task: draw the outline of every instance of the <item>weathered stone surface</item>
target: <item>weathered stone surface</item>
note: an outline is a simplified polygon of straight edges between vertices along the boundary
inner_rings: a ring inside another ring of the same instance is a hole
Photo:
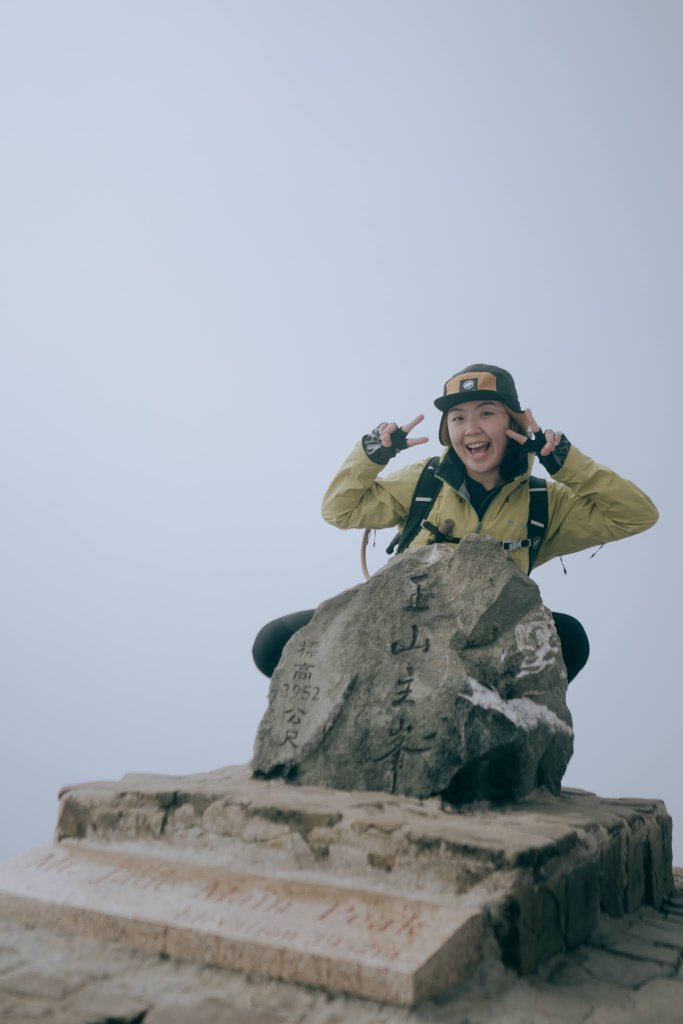
[[[666,976],[672,976],[675,972],[675,968],[651,960],[635,959],[620,954],[594,949],[586,957],[584,968],[594,979],[606,981],[611,984],[634,989],[641,987],[646,982]]]
[[[103,993],[97,991],[97,984],[94,991],[88,990],[79,993],[66,1001],[67,1011],[64,1015],[64,1024],[91,1024],[141,1024],[148,1019],[149,1001],[116,992]]]
[[[248,765],[185,778],[130,774],[120,781],[69,787],[62,792],[58,838],[94,843],[146,845],[250,874],[301,879],[432,901],[448,907],[482,909],[505,962],[526,973],[546,958],[585,940],[595,928],[601,910],[620,916],[637,891],[631,886],[628,850],[636,846],[654,854],[642,860],[640,895],[657,906],[671,893],[671,821],[661,801],[607,800],[569,789],[557,797],[543,791],[506,807],[469,807],[460,813],[435,798],[425,801],[384,793],[352,792],[251,778]],[[161,809],[166,819],[160,837],[150,841],[148,821],[157,821]]]
[[[55,1000],[63,999],[82,988],[93,977],[87,973],[79,970],[67,971],[54,969],[50,971],[21,967],[4,974],[2,981],[3,990],[12,995],[24,995],[43,998],[47,1000]]]
[[[634,960],[650,961],[677,969],[680,957],[675,949],[668,948],[635,936],[625,927],[622,921],[611,921],[604,919],[590,940],[590,945]],[[663,919],[663,915],[658,915]]]
[[[26,1024],[40,1020],[52,1024],[143,1024],[246,1024],[452,1024],[466,1021],[470,1024],[621,1024],[681,1024],[683,1000],[683,975],[680,959],[671,948],[631,941],[630,934],[640,920],[640,913],[601,923],[599,934],[608,933],[603,947],[621,955],[605,958],[604,951],[585,946],[547,961],[535,974],[523,979],[493,960],[488,959],[457,989],[413,1010],[325,992],[316,989],[142,953],[115,944],[56,933],[43,928],[29,928],[0,917],[0,944],[13,949],[35,975],[37,987],[42,987],[40,976],[60,970],[67,976],[84,971],[96,980],[76,994],[45,1000],[29,995],[11,995],[4,986],[5,975],[0,971],[0,1019],[5,1024]],[[676,924],[683,933],[683,921]]]
[[[236,873],[151,854],[146,847],[134,854],[110,849],[65,845],[32,851],[0,867],[0,909],[30,925],[54,927],[123,942],[166,955],[268,975],[402,1005],[412,1005],[455,985],[480,958],[484,916],[479,909],[446,907],[437,903],[328,885]],[[82,986],[89,978],[80,974],[73,978],[55,977],[28,978],[37,995],[63,995]],[[18,968],[16,984],[7,991],[21,993],[27,990],[26,971]]]
[[[144,1024],[284,1024],[285,1018],[270,1012],[259,1012],[247,1009],[228,1008],[223,1000],[214,998],[196,1000],[177,1007],[156,1010],[146,1017]]]
[[[0,945],[0,973],[4,973],[17,966],[21,963],[21,956],[18,950],[13,947],[9,946]]]
[[[233,870],[288,873],[296,870],[316,879],[342,878],[353,884],[363,882],[376,889],[457,897],[482,884],[490,888],[493,875],[530,871],[532,881],[565,874],[567,859],[588,857],[596,868],[602,908],[612,915],[624,914],[629,880],[626,850],[635,834],[643,845],[651,834],[661,845],[661,855],[647,860],[647,892],[669,894],[673,888],[671,865],[671,820],[660,800],[603,799],[582,791],[566,789],[558,798],[542,791],[512,806],[467,808],[463,814],[436,799],[425,801],[383,793],[350,792],[319,787],[288,786],[283,780],[251,779],[248,766],[234,766],[203,774],[182,777],[132,773],[119,781],[80,784],[62,789],[57,838],[114,842],[149,839],[148,820],[156,820],[163,807],[166,822],[160,839],[171,847],[229,864]]]
[[[320,605],[311,623],[292,637],[272,678],[268,706],[256,739],[253,767],[258,776],[284,776],[288,781],[344,789],[385,791],[425,798],[439,793],[454,804],[477,800],[507,801],[518,799],[541,785],[557,793],[573,748],[571,717],[565,703],[566,673],[551,614],[543,606],[537,586],[521,573],[493,539],[471,536],[455,546],[434,545],[394,560],[370,580]]]

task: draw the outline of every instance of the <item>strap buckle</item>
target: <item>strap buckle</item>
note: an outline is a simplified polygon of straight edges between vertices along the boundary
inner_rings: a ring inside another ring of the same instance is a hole
[[[432,538],[428,542],[429,544],[440,543],[449,543],[456,544],[460,542],[460,538],[454,538],[444,534],[435,526],[426,519],[423,519],[420,526],[432,534]]]

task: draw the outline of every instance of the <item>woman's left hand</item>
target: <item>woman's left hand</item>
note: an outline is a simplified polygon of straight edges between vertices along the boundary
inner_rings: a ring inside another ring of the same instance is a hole
[[[560,442],[562,437],[561,433],[550,430],[544,430],[544,435],[546,440],[545,444],[538,453],[541,456],[546,456],[552,453]],[[506,432],[509,437],[521,445],[526,445],[529,440],[528,434],[527,436],[509,428]],[[529,408],[525,412],[526,419],[529,425],[529,430],[537,435],[541,430]]]

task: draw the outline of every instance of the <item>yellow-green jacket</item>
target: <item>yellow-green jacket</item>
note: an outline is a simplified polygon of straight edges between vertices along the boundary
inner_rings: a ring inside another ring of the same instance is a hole
[[[568,554],[642,532],[657,522],[658,512],[651,500],[634,484],[593,461],[571,444],[563,465],[548,482],[548,525],[536,562],[538,566],[556,556]],[[383,477],[377,478],[383,468],[371,460],[359,441],[334,477],[323,499],[322,514],[327,522],[341,529],[402,527],[406,520],[417,481],[427,460],[407,465]],[[529,508],[528,480],[534,456],[530,453],[528,470],[505,484],[487,507],[481,520],[467,498],[466,479],[461,461],[446,448],[435,474],[445,481],[428,515],[429,522],[436,526],[448,518],[454,521],[453,536],[459,538],[472,533],[490,535],[501,541],[526,539]],[[528,548],[508,552],[522,570],[528,572]],[[431,539],[430,533],[422,527],[409,547],[413,549],[423,546]]]

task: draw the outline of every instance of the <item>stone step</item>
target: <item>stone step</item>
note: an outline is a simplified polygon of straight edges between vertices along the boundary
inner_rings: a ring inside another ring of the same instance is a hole
[[[37,848],[0,867],[0,914],[35,927],[45,927],[117,942],[160,954],[258,974],[404,1006],[437,996],[465,977],[481,958],[484,923],[482,910],[348,887],[230,871],[217,865],[201,864],[173,855],[109,848],[63,843],[58,846]]]
[[[383,793],[345,791],[254,779],[247,764],[186,777],[131,774],[120,780],[65,787],[61,792],[57,839],[125,842],[156,840],[224,860],[233,870],[268,874],[307,873],[311,880],[343,877],[351,885],[422,895],[437,902],[460,897],[478,886],[507,891],[509,873],[527,872],[533,879],[556,877],[570,870],[569,861],[595,860],[602,908],[614,916],[633,911],[645,901],[657,907],[673,893],[671,858],[671,820],[661,800],[607,799],[568,788],[558,798],[541,791],[519,804],[482,807],[474,813],[452,813],[436,799],[425,801]]]
[[[540,791],[519,804],[470,808],[460,813],[434,799],[424,801],[385,793],[344,791],[255,779],[246,764],[186,778],[131,773],[122,779],[63,788],[56,837],[63,842],[127,844],[133,851],[151,844],[174,855],[201,858],[234,872],[370,891],[451,908],[483,908],[505,964],[523,973],[533,972],[544,959],[584,942],[595,931],[601,912],[616,917],[648,904],[658,909],[674,892],[671,859],[671,820],[662,801],[631,798],[605,799],[578,790],[563,790],[559,797]]]

